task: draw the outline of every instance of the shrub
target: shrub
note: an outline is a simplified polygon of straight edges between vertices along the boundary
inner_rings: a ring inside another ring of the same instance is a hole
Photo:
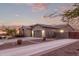
[[[20,45],[22,44],[22,40],[20,38],[18,41],[17,39],[17,44]]]
[[[46,37],[43,37],[43,41],[46,41]]]

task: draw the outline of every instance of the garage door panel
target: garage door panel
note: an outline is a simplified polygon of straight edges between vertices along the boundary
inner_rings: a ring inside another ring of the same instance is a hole
[[[69,32],[69,38],[78,39],[79,39],[79,32]]]

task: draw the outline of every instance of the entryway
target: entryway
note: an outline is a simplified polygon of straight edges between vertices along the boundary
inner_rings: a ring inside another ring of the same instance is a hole
[[[34,37],[42,37],[42,31],[40,30],[35,30],[34,33]]]

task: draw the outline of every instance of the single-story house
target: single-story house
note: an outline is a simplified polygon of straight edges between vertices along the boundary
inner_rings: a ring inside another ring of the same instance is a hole
[[[55,37],[55,33],[54,32],[58,29],[56,28],[55,28],[50,25],[38,24],[34,25],[31,26],[32,30],[32,37]]]
[[[57,25],[55,26],[42,24],[34,24],[36,25],[26,26],[22,26],[20,29],[20,34],[24,34],[22,35],[29,37],[27,36],[32,37],[41,37],[54,38],[69,38],[69,32],[73,32],[74,30],[72,27],[67,24],[63,25]]]

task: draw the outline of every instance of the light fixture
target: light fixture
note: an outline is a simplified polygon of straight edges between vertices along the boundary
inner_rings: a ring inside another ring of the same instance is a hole
[[[64,29],[63,31],[62,29],[58,32],[63,33],[64,33]]]
[[[42,37],[45,37],[45,30],[42,30]]]
[[[34,31],[32,29],[32,37],[34,37]]]

